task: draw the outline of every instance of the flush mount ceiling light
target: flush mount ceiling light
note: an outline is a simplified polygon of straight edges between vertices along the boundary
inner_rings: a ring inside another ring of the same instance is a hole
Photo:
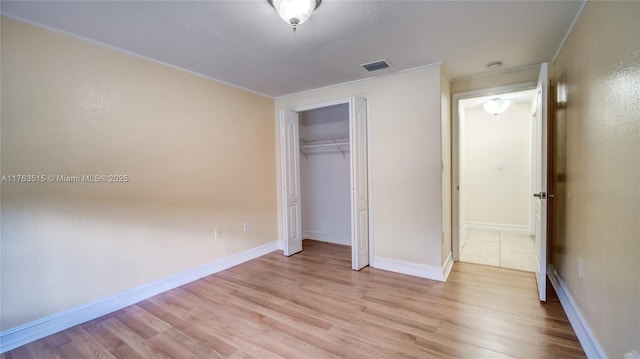
[[[286,22],[292,26],[294,33],[296,30],[298,25],[302,24],[310,18],[312,13],[320,4],[322,0],[267,0],[271,6],[275,9],[279,16]]]
[[[493,98],[486,101],[483,106],[484,110],[489,113],[495,115],[497,115],[503,112],[508,108],[510,104],[509,100],[497,98]]]

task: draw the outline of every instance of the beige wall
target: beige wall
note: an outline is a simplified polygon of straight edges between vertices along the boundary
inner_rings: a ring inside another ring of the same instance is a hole
[[[540,66],[533,66],[524,68],[504,71],[491,74],[456,80],[452,81],[451,86],[451,93],[457,93],[466,92],[476,90],[498,87],[521,84],[531,82],[536,82],[540,71]]]
[[[531,105],[527,103],[514,103],[505,112],[498,115],[489,114],[481,107],[465,108],[460,127],[465,129],[460,134],[460,171],[463,175],[461,179],[466,185],[460,189],[460,206],[461,210],[460,217],[472,224],[484,224],[502,226],[518,226],[524,228],[513,228],[528,231],[529,217],[531,168]]]
[[[560,230],[554,234],[552,251],[553,263],[608,357],[619,358],[633,349],[640,351],[640,116],[638,109],[640,98],[640,2],[603,2],[589,1],[554,64],[554,82],[566,81],[568,85],[568,101],[566,109],[560,108],[557,113],[558,151],[556,157],[558,171],[554,218]],[[581,258],[583,266],[583,277],[578,276],[577,263]]]
[[[374,256],[440,267],[442,263],[441,230],[442,226],[441,143],[441,70],[439,65],[433,66],[387,76],[284,96],[276,99],[276,114],[285,109],[317,104],[367,93],[371,96],[371,125],[370,168],[372,197],[369,203],[373,218]]]
[[[1,329],[5,330],[38,318],[128,290],[196,267],[277,239],[275,177],[273,100],[129,55],[2,17],[1,175],[24,174],[81,175],[92,174],[121,174],[130,176],[128,183],[2,183],[1,256]],[[213,239],[216,226],[222,228],[222,239]],[[241,224],[246,221],[250,223],[250,232],[243,232]]]

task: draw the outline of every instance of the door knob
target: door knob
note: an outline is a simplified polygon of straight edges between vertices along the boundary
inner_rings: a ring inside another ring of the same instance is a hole
[[[547,196],[546,192],[540,192],[538,193],[534,193],[533,196],[534,197],[542,199],[546,199],[547,197]]]
[[[552,194],[548,194],[545,192],[541,192],[539,193],[534,193],[533,196],[534,197],[542,199],[553,198],[554,198],[554,195]]]

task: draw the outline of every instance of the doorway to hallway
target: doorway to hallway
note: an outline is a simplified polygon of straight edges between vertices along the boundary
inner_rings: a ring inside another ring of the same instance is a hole
[[[459,211],[458,215],[460,227],[459,248],[459,261],[490,265],[535,272],[536,268],[536,257],[534,241],[531,237],[534,233],[534,201],[531,196],[535,161],[534,154],[534,121],[536,89],[529,89],[462,99],[458,104],[459,130],[458,152],[459,156]]]
[[[485,178],[484,183],[490,185],[490,192],[479,191],[480,196],[470,196],[472,201],[481,198],[476,208],[480,208],[479,217],[483,219],[498,212],[508,216],[512,215],[496,199],[511,200],[512,196],[504,196],[504,192],[508,192],[514,188],[500,181],[501,175],[497,175],[495,171],[506,173],[505,169],[518,165],[519,161],[511,156],[514,152],[509,148],[503,148],[499,151],[489,152],[505,157],[505,161],[490,157],[489,167],[478,166],[487,158],[478,155],[476,161],[468,161],[471,168],[480,167],[481,171],[475,171],[476,176],[465,176],[464,158],[476,155],[494,147],[499,142],[493,131],[487,131],[488,127],[494,123],[487,121],[479,127],[479,132],[485,132],[479,138],[484,141],[484,146],[475,146],[476,151],[465,152],[464,136],[466,124],[465,120],[466,112],[462,105],[463,101],[475,99],[489,115],[498,116],[506,112],[512,99],[506,98],[510,93],[534,90],[534,99],[529,106],[529,127],[530,131],[528,150],[530,154],[528,159],[530,171],[529,177],[528,212],[527,234],[531,236],[535,246],[536,264],[535,273],[540,301],[546,301],[547,292],[546,288],[548,271],[547,230],[553,231],[553,226],[548,227],[549,200],[553,198],[553,193],[547,193],[550,150],[548,146],[549,130],[549,80],[548,63],[541,64],[537,82],[506,86],[499,88],[477,90],[453,95],[452,148],[452,182],[455,186],[452,196],[452,257],[458,262],[470,229],[481,229],[493,231],[522,231],[522,225],[496,222],[474,223],[465,198],[474,184],[483,183],[482,176],[489,174],[489,182]],[[506,124],[514,124],[512,120]],[[512,183],[523,184],[516,181]]]

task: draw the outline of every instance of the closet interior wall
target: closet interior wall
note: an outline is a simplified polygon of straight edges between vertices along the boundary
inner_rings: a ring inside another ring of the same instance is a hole
[[[346,245],[351,245],[350,194],[350,163],[349,140],[349,104],[340,104],[299,113],[300,125],[300,151],[302,231],[304,239],[312,239]]]

